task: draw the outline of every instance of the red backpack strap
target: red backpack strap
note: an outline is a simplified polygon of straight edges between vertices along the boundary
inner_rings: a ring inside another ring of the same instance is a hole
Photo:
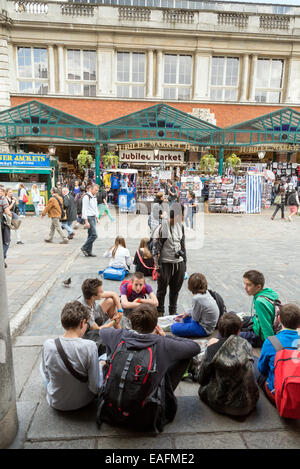
[[[140,261],[144,268],[152,270],[155,268],[153,267],[149,267],[145,265],[140,254],[139,249],[136,251]]]
[[[127,285],[127,295],[130,295],[132,291],[132,281],[130,278],[129,280],[125,279],[126,280],[123,280],[120,286],[120,291],[121,293],[121,289],[123,285]]]

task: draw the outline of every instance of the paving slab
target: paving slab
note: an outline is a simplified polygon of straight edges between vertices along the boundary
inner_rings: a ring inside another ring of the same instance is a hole
[[[280,431],[247,433],[243,433],[243,438],[246,444],[248,449],[279,449],[283,450],[288,449],[295,449],[299,450],[300,446],[300,433],[296,431],[291,430],[288,432],[284,431]]]
[[[41,351],[40,347],[13,347],[13,361],[15,381],[16,391],[17,399],[21,394],[24,386],[31,374],[35,364],[39,356]]]
[[[174,449],[174,444],[171,437],[161,435],[155,436],[137,436],[133,435],[135,436],[125,438],[121,437],[112,438],[110,437],[103,437],[97,440],[97,448],[105,450],[110,449],[136,450],[153,449],[151,450],[162,449]]]
[[[214,432],[213,435],[210,433],[204,433],[198,434],[183,435],[174,438],[175,449],[246,449],[247,447],[242,437],[239,433],[232,432],[226,433],[222,433]]]
[[[39,402],[35,402],[31,399],[30,401],[17,402],[17,410],[19,425],[18,431],[14,442],[10,445],[9,449],[20,449],[24,447],[24,443],[26,439],[29,426],[32,419],[37,406]]]
[[[26,442],[23,449],[52,449],[56,450],[61,449],[69,450],[74,449],[81,449],[86,450],[97,449],[97,441],[93,439],[75,439],[70,441],[64,440],[55,441],[35,442]]]

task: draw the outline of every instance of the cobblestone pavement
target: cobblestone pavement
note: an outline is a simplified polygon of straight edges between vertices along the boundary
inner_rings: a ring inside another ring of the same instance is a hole
[[[217,414],[200,402],[197,394],[198,386],[192,383],[181,382],[176,392],[178,399],[178,413],[173,423],[167,425],[163,433],[155,437],[142,434],[136,434],[103,425],[99,431],[95,423],[95,409],[93,405],[80,411],[68,413],[60,413],[50,409],[45,400],[45,393],[39,374],[40,357],[42,345],[47,338],[61,333],[60,313],[65,302],[75,299],[80,295],[80,287],[83,279],[94,276],[107,265],[102,253],[111,245],[116,234],[123,234],[133,256],[141,237],[148,234],[147,216],[120,216],[115,223],[110,223],[105,217],[98,226],[99,237],[95,244],[96,258],[86,258],[80,253],[67,271],[61,274],[35,313],[23,335],[17,338],[13,349],[18,412],[20,429],[12,448],[59,448],[148,449],[231,448],[299,448],[300,427],[299,422],[292,422],[280,418],[276,410],[261,393],[256,411],[247,418],[240,420]],[[262,271],[266,278],[266,285],[278,291],[283,302],[298,302],[298,290],[299,259],[298,255],[300,216],[291,223],[280,219],[270,220],[270,210],[258,215],[198,215],[196,235],[187,229],[188,264],[187,269],[188,275],[198,270],[207,276],[210,288],[217,290],[224,298],[228,308],[241,311],[249,310],[251,302],[243,290],[242,274],[252,267]],[[58,260],[62,262],[62,252],[66,257],[79,248],[86,236],[85,230],[79,228],[71,246],[50,245]],[[182,311],[190,305],[191,298],[186,281],[179,297],[178,310]],[[32,245],[36,251],[45,249],[38,240],[44,237],[39,220],[34,220],[39,231],[34,233]],[[40,256],[29,254],[29,249],[27,255],[31,259],[32,271],[39,269]],[[118,282],[104,281],[104,289],[118,291]],[[68,277],[72,278],[71,288],[65,288],[61,281]],[[10,249],[13,256],[16,252],[17,246]],[[53,260],[50,254],[48,264]],[[11,275],[9,267],[7,277]]]

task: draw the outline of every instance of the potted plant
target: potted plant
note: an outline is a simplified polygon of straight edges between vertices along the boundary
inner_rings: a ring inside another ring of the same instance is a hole
[[[93,157],[89,153],[87,150],[82,149],[78,155],[77,154],[77,158],[78,166],[80,171],[84,171],[85,169],[90,168],[93,162]]]
[[[116,169],[118,167],[119,157],[112,152],[107,152],[103,157],[104,164],[104,168],[112,168],[114,167]]]
[[[215,157],[211,154],[207,154],[203,156],[200,161],[200,171],[210,172],[214,172],[217,162]]]
[[[241,165],[241,159],[234,153],[232,153],[230,157],[227,157],[225,161],[225,165],[226,169],[232,169],[234,174],[237,175],[239,170],[239,168]]]

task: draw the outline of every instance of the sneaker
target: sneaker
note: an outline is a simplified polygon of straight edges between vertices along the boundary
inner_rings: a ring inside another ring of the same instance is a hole
[[[25,244],[21,241],[19,241],[15,244],[23,244],[21,245]]]
[[[89,252],[88,257],[97,257],[95,254],[90,253]]]
[[[89,253],[82,248],[81,249],[81,250],[86,257],[89,257]]]
[[[291,216],[288,216],[288,220],[291,222],[292,221]]]
[[[59,243],[62,244],[68,244],[68,240],[69,239],[65,238]]]
[[[74,233],[70,233],[72,234],[68,235],[68,239],[73,239],[74,235]]]
[[[7,268],[8,267],[5,261],[4,263],[4,267]]]
[[[54,242],[50,239],[45,239],[44,241],[48,243],[52,243]]]

